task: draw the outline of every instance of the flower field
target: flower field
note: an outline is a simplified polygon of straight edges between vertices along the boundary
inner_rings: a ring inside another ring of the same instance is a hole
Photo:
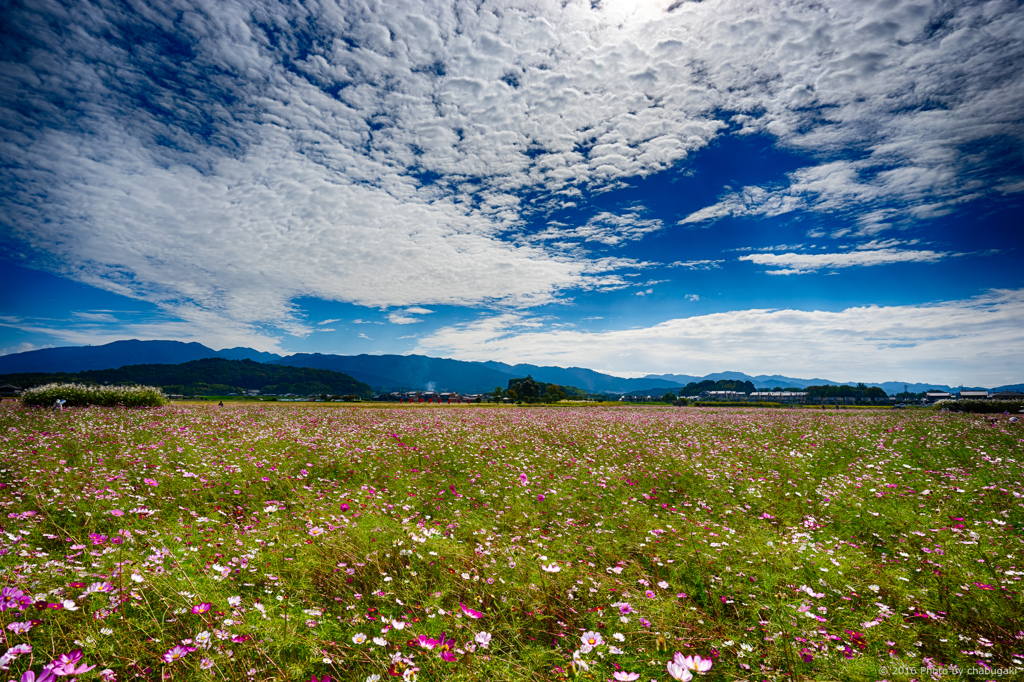
[[[927,680],[955,674],[972,679],[1024,679],[1024,478],[1021,464],[1024,427],[1003,417],[932,412],[692,409],[685,408],[347,407],[291,405],[168,406],[148,409],[78,408],[57,412],[5,403],[0,408],[0,680],[103,679],[362,680]]]

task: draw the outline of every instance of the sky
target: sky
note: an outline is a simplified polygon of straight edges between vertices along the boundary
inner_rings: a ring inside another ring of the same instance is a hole
[[[729,371],[859,381],[913,381],[992,386],[1024,381],[1024,8],[1017,2],[658,0],[474,2],[52,1],[4,3],[0,42],[0,354],[134,338],[196,341],[216,349],[240,346],[280,353],[417,353],[436,357],[586,367],[622,376]]]

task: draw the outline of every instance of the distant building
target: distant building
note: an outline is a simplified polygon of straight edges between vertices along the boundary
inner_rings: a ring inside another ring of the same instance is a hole
[[[761,391],[751,393],[749,397],[751,401],[762,402],[795,403],[806,403],[808,392],[786,391]]]
[[[989,399],[991,394],[986,390],[962,390],[958,396],[962,399]]]
[[[1019,392],[1015,391],[1000,391],[990,395],[990,398],[1000,400],[1014,399],[1015,400],[1024,399],[1024,393]]]
[[[8,384],[0,386],[0,398],[5,397],[17,397],[21,393],[21,389],[19,387]]]
[[[700,394],[701,399],[716,401],[744,401],[748,400],[747,394],[743,392],[731,391],[705,391]]]
[[[957,397],[948,392],[942,391],[930,391],[926,393],[924,400],[929,403],[934,403],[940,400],[953,399]]]

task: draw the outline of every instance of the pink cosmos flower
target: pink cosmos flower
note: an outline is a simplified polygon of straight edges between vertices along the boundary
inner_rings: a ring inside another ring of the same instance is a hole
[[[520,484],[525,486],[528,482],[528,478],[526,474],[522,472],[519,476],[519,480]]]
[[[143,480],[145,484],[155,487],[158,486],[158,482],[153,479],[147,478]]]
[[[178,645],[168,650],[163,656],[163,660],[168,663],[172,663],[182,658],[190,652],[191,648],[188,648]]]
[[[92,670],[96,666],[76,665],[82,656],[82,650],[76,650],[66,654],[61,654],[59,658],[51,664],[53,674],[57,676],[65,676],[78,675]]]
[[[480,645],[481,648],[489,648],[489,643],[492,639],[492,635],[485,631],[476,634],[475,639],[476,643]]]
[[[28,622],[13,622],[7,625],[7,629],[10,630],[16,634],[22,634],[29,631],[36,624],[30,621]]]
[[[674,661],[669,661],[667,664],[667,671],[672,678],[680,682],[690,682],[694,677],[688,668],[678,664]]]
[[[417,639],[417,643],[422,647],[429,650],[433,650],[435,648],[439,645],[438,641],[429,637],[425,635],[420,635]]]
[[[591,646],[591,647],[600,645],[604,643],[604,641],[600,633],[592,631],[587,631],[581,637],[582,644]]]
[[[442,659],[448,662],[453,662],[457,661],[457,657],[452,650],[455,648],[455,639],[446,638],[446,635],[443,631],[440,636],[437,648],[440,652],[440,655]]]
[[[22,590],[10,587],[5,587],[0,590],[0,612],[9,609],[16,609],[23,610],[32,603],[31,597],[24,594]]]
[[[122,510],[118,509],[114,509],[109,512],[112,516],[120,517],[124,515],[124,513]]]
[[[192,614],[202,614],[208,612],[212,608],[212,604],[208,602],[204,602],[193,606],[191,610]]]
[[[633,612],[633,610],[630,604],[624,602],[616,605],[619,609],[621,615],[627,615]]]
[[[617,671],[613,673],[613,678],[621,682],[631,682],[639,679],[640,675],[638,673],[634,673],[625,671]]]
[[[674,658],[675,663],[688,669],[700,673],[704,673],[712,667],[713,661],[709,659],[703,659],[700,655],[688,656],[684,656],[677,651]]]
[[[463,614],[471,618],[478,619],[482,618],[483,614],[481,612],[468,608],[465,604],[460,602],[460,606]]]

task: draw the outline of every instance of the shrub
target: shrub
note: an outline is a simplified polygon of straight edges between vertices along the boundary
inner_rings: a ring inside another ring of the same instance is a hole
[[[53,383],[25,390],[21,396],[23,404],[34,406],[51,406],[58,399],[64,399],[66,407],[94,405],[112,407],[120,405],[127,407],[151,407],[164,405],[169,402],[159,388],[148,386],[92,386],[80,384],[61,384]]]
[[[978,413],[1017,413],[1024,409],[1024,400],[1015,399],[1003,400],[963,399],[959,400],[941,400],[935,403],[936,409],[946,409],[953,412]]]

